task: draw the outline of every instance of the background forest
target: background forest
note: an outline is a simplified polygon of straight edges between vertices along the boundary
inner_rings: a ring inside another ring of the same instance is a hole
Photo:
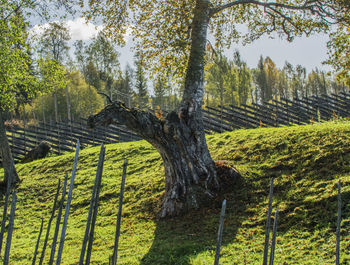
[[[39,33],[35,35],[26,34],[26,42],[29,57],[32,61],[30,74],[37,77],[42,81],[31,84],[42,87],[38,90],[51,92],[39,94],[31,99],[16,96],[16,106],[10,118],[29,120],[54,121],[73,120],[81,117],[85,118],[103,108],[108,99],[99,93],[100,91],[114,100],[123,101],[128,107],[148,108],[155,109],[159,108],[166,111],[177,107],[182,96],[183,84],[170,76],[164,76],[161,72],[155,76],[149,74],[142,53],[138,52],[132,61],[123,70],[118,61],[119,54],[113,42],[102,31],[90,41],[77,40],[71,48],[69,42],[71,37],[66,24],[58,22],[52,22]],[[204,105],[210,106],[227,105],[231,104],[237,106],[244,104],[259,103],[282,97],[288,99],[335,93],[348,90],[347,83],[336,78],[336,74],[315,69],[308,73],[303,65],[293,65],[286,61],[282,69],[277,68],[271,58],[261,56],[256,68],[249,68],[237,49],[231,59],[208,45],[205,72],[205,88]],[[29,30],[24,27],[25,33]]]

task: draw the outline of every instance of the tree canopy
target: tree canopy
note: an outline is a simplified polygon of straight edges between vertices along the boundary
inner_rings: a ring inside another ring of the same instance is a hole
[[[170,71],[174,76],[183,77],[186,69],[191,42],[192,23],[196,1],[188,0],[173,0],[159,1],[155,0],[125,1],[92,1],[87,2],[90,8],[86,13],[88,18],[102,20],[108,35],[123,44],[126,31],[136,40],[136,51],[142,50],[146,64],[149,69],[159,71]],[[332,29],[331,25],[344,20],[348,15],[344,9],[346,0],[310,0],[290,0],[264,1],[248,0],[225,1],[219,0],[206,0],[210,6],[210,18],[209,30],[215,38],[215,44],[216,48],[230,47],[236,41],[251,42],[265,34],[272,36],[283,37],[291,41],[295,36],[308,35],[319,32],[327,32]]]
[[[63,62],[66,57],[68,57],[68,53],[69,47],[67,43],[71,38],[69,31],[65,24],[61,22],[50,22],[43,32],[39,37],[40,46],[39,51],[43,56],[47,56],[53,59],[58,62]]]
[[[49,9],[58,8],[63,6],[72,11],[72,2],[67,0],[53,1],[44,1],[22,0],[18,1],[10,0],[8,1],[1,1],[0,6],[0,33],[1,33],[0,48],[0,110],[5,111],[11,111],[16,106],[15,101],[20,97],[27,99],[33,98],[44,86],[39,85],[40,78],[38,79],[33,69],[35,64],[32,59],[32,50],[29,44],[28,37],[28,30],[29,24],[28,17],[37,14],[43,17],[48,17]],[[54,66],[51,62],[50,67],[50,71],[56,71]],[[45,70],[48,70],[48,63]]]
[[[30,73],[30,67],[31,61],[29,47],[27,43],[27,35],[26,30],[27,24],[24,20],[23,15],[21,11],[16,11],[10,12],[1,14],[0,27],[1,36],[0,47],[0,111],[11,111],[15,105],[16,98],[20,96],[31,97],[35,91],[34,80]]]
[[[350,57],[349,53],[350,47],[350,1],[346,0],[339,0],[335,2],[339,5],[339,9],[337,13],[337,31],[330,33],[330,40],[328,43],[328,50],[329,58],[327,63],[332,65],[338,73],[338,78],[349,85],[350,85]]]

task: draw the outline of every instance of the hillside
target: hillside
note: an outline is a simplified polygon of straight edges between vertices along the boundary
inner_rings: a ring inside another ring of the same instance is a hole
[[[228,202],[220,264],[262,264],[265,222],[270,178],[275,176],[274,212],[278,204],[280,209],[277,243],[274,264],[330,264],[335,262],[335,236],[337,212],[336,196],[338,177],[343,181],[343,216],[341,238],[341,264],[350,264],[350,122],[330,122],[303,126],[241,130],[208,136],[208,144],[214,160],[226,160],[237,168],[243,177],[224,196]],[[92,257],[92,264],[108,264],[108,256],[112,253],[123,159],[128,156],[129,164],[125,192],[118,264],[212,264],[214,259],[221,198],[212,206],[181,217],[168,220],[157,220],[164,184],[162,162],[154,148],[144,141],[106,145],[106,155]],[[18,189],[18,199],[10,262],[12,264],[30,264],[42,217],[46,218],[44,230],[49,218],[58,178],[63,179],[66,172],[70,173],[73,165],[73,154],[62,155],[16,166],[22,181]],[[81,150],[78,166],[62,264],[76,264],[79,258],[98,157],[99,147]],[[50,257],[47,250],[46,258]]]

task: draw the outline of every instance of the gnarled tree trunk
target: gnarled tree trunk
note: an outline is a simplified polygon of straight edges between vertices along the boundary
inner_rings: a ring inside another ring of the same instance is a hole
[[[4,169],[4,182],[6,183],[11,182],[11,186],[15,183],[19,181],[19,178],[15,168],[14,163],[11,152],[6,134],[5,126],[4,121],[5,121],[4,117],[3,112],[0,111],[0,155],[2,163],[2,165]]]
[[[164,118],[158,118],[151,113],[127,107],[122,102],[114,102],[96,115],[90,117],[88,121],[90,128],[99,125],[108,125],[112,123],[123,124],[149,142],[159,151],[164,162],[166,182],[165,187],[165,195],[160,215],[162,217],[179,215],[193,209],[199,208],[203,202],[213,197],[219,186],[214,163],[210,155],[206,142],[201,109],[204,91],[203,85],[204,73],[204,59],[210,8],[208,0],[197,0],[192,27],[192,43],[185,83],[184,95],[179,108],[170,113]]]
[[[130,129],[152,144],[160,153],[164,163],[166,180],[165,189],[165,195],[160,216],[162,217],[179,215],[193,209],[199,208],[203,202],[213,197],[218,187],[218,183],[214,163],[209,153],[199,112],[187,122],[179,116],[179,112],[174,111],[168,114],[166,118],[162,118],[158,119],[154,114],[133,108],[127,108],[122,102],[113,102],[98,114],[90,117],[88,121],[90,128],[97,125],[124,124]]]

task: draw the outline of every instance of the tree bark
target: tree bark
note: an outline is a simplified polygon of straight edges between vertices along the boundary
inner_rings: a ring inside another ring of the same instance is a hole
[[[127,108],[122,102],[113,102],[98,114],[90,117],[87,124],[91,127],[99,125],[107,126],[110,124],[123,124],[153,145],[160,153],[164,163],[165,173],[165,195],[160,216],[162,217],[180,215],[192,209],[197,209],[208,199],[213,197],[218,186],[215,170],[214,163],[210,156],[204,137],[204,132],[197,128],[192,124],[191,128],[179,118],[178,113],[174,111],[169,113],[166,118],[162,118],[158,119],[154,114],[134,108]]]
[[[203,100],[204,88],[204,60],[210,9],[210,0],[197,0],[195,10],[192,27],[192,43],[185,82],[183,98],[178,109],[171,112],[165,117],[157,118],[154,114],[133,108],[127,108],[122,102],[114,102],[99,113],[89,118],[88,125],[92,127],[99,125],[108,125],[114,123],[123,124],[153,145],[159,152],[163,160],[165,171],[165,194],[160,215],[162,217],[166,217],[180,215],[193,209],[197,209],[203,204],[214,197],[219,188],[219,184],[215,169],[215,165],[210,155],[206,142],[201,109]]]
[[[4,182],[7,183],[10,181],[12,187],[15,183],[19,181],[19,178],[15,168],[14,163],[11,152],[6,134],[5,124],[4,113],[0,111],[0,154],[2,161],[2,165],[4,169]]]

